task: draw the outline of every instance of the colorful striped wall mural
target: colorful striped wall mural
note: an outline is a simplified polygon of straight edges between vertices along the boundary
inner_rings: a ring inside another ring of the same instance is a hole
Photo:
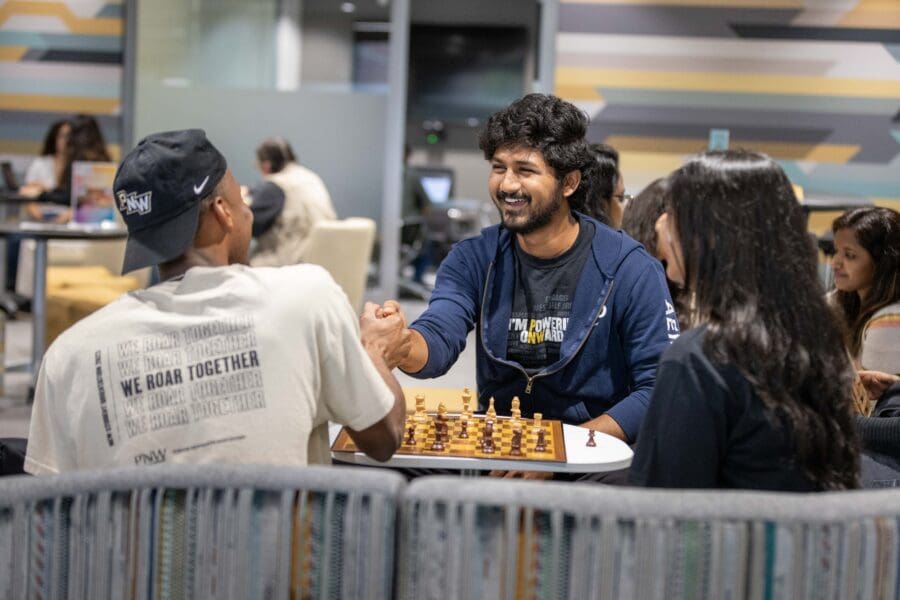
[[[623,172],[630,191],[679,166],[686,156],[706,148],[712,127],[730,130],[730,145],[765,151],[779,160],[793,181],[810,194],[865,196],[879,203],[900,207],[900,0],[561,0],[557,43],[556,94],[575,102],[591,115],[590,139],[610,143],[622,152]]]
[[[55,1],[33,0],[0,0],[0,154],[33,155],[39,152],[44,135],[53,121],[78,113],[96,115],[113,156],[118,156],[121,137],[121,89],[123,68],[124,0],[77,0]]]

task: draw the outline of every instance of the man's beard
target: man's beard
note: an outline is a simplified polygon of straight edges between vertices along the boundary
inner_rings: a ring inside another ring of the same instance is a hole
[[[532,208],[530,195],[522,193],[516,194],[508,194],[498,190],[496,195],[497,201],[496,203],[502,224],[512,233],[527,235],[549,224],[562,205],[563,197],[561,186],[557,186],[551,202],[542,208],[530,210],[527,219],[522,224],[511,224],[504,218],[503,205],[504,200],[508,198],[526,200],[526,211]]]

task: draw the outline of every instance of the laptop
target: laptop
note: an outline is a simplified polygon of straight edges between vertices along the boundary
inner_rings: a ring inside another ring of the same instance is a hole
[[[8,191],[14,192],[18,190],[20,186],[14,172],[11,162],[7,161],[3,161],[0,165],[0,170],[2,173],[5,189]]]
[[[73,161],[72,166],[71,205],[72,211],[72,218],[71,223],[76,226],[83,226],[88,228],[100,226],[110,227],[118,224],[120,218],[116,209],[113,191],[113,185],[117,164],[113,162]]]
[[[454,170],[437,167],[415,167],[415,171],[421,187],[431,204],[445,204],[449,202],[453,195],[454,181]]]

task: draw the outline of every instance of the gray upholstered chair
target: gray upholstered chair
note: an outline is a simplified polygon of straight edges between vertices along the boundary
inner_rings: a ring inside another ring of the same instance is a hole
[[[55,477],[11,477],[0,481],[0,598],[340,598],[385,598],[391,595],[396,511],[403,478],[393,473],[352,468],[191,465],[74,473]]]
[[[705,599],[898,598],[898,565],[900,561],[900,489],[816,494],[762,493],[758,492],[653,490],[572,484],[431,477],[415,481],[403,493],[398,564],[398,597],[405,599],[535,598],[610,599]]]

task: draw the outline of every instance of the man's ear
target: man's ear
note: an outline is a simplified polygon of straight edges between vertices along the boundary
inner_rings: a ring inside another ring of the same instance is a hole
[[[230,232],[234,227],[234,219],[231,210],[225,197],[220,194],[216,193],[209,210],[213,214],[223,231]]]
[[[569,172],[563,177],[562,184],[562,193],[564,197],[569,197],[576,191],[581,181],[582,175],[580,170],[574,170]]]

